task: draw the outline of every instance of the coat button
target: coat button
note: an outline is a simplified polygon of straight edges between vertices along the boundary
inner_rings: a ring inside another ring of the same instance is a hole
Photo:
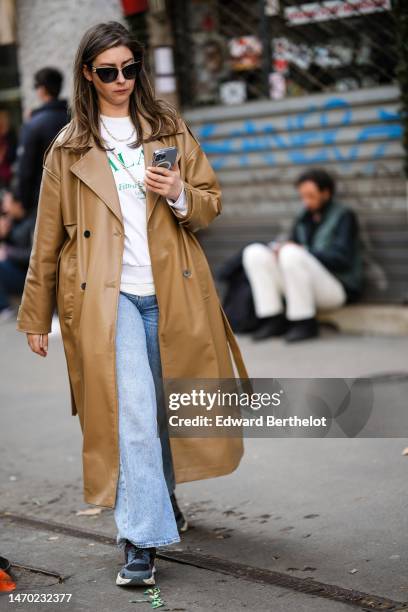
[[[81,283],[81,289],[85,289],[86,285],[86,282],[82,282],[84,283]]]
[[[90,236],[91,232],[89,230],[85,230],[84,232],[84,236],[87,238]]]
[[[191,270],[187,269],[186,268],[183,272],[183,276],[188,277],[190,277],[192,273]]]

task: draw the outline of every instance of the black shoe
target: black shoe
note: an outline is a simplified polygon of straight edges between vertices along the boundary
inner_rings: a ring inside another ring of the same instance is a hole
[[[310,318],[296,321],[291,321],[289,329],[285,335],[285,342],[292,342],[299,341],[319,336],[319,327],[318,322],[315,317]]]
[[[282,313],[272,316],[263,318],[262,321],[263,321],[259,327],[252,335],[252,340],[260,340],[276,336],[281,336],[287,331],[288,325],[285,315]]]
[[[179,532],[186,532],[188,528],[188,523],[185,517],[179,507],[174,493],[173,492],[170,496],[175,518]]]
[[[233,327],[233,331],[236,333],[243,334],[247,334],[255,332],[260,326],[263,322],[263,319],[252,319],[247,321],[237,324]]]
[[[9,572],[9,571],[11,567],[9,560],[1,556],[0,557],[0,570],[2,570],[5,572]]]
[[[156,548],[140,548],[127,540],[124,548],[125,556],[125,564],[119,572],[116,579],[116,584],[120,586],[150,585],[155,585],[155,574],[156,570],[155,565]]]

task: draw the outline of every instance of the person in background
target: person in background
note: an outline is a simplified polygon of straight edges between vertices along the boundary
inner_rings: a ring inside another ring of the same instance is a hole
[[[11,189],[4,194],[1,205],[0,226],[0,323],[16,318],[16,308],[11,303],[10,296],[15,295],[20,295],[23,291],[31,250],[36,217],[36,210],[27,213],[20,202],[15,197],[15,192]]]
[[[291,342],[318,336],[319,332],[316,309],[333,309],[357,300],[361,295],[363,279],[362,253],[357,216],[351,209],[335,200],[335,180],[323,169],[311,169],[298,176],[296,186],[304,207],[293,224],[288,240],[276,241],[265,244],[256,242],[244,247],[242,255],[242,264],[251,288],[255,309],[259,322],[252,338],[257,340],[284,335],[286,341]]]
[[[63,82],[63,75],[59,70],[51,67],[45,67],[34,73],[34,87],[41,104],[36,108],[32,110],[29,117],[22,127],[17,152],[16,187],[16,195],[26,211],[30,211],[37,206],[41,181],[43,157],[45,150],[62,127],[68,123],[70,115],[66,99],[59,99],[60,92]]]
[[[0,189],[7,189],[11,183],[13,166],[16,156],[17,140],[15,132],[11,126],[10,115],[8,110],[4,109],[0,109]]]
[[[46,67],[36,72],[34,76],[34,86],[41,104],[31,112],[21,129],[17,152],[15,177],[8,176],[7,187],[2,199],[0,222],[0,323],[15,317],[15,309],[10,301],[10,297],[23,291],[31,251],[43,166],[43,155],[52,140],[69,119],[67,100],[58,98],[63,82],[63,76],[59,70]]]

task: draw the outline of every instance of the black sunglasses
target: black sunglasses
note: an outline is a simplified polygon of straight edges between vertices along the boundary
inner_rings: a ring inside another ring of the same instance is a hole
[[[89,68],[98,75],[102,82],[107,83],[114,82],[117,78],[120,70],[116,67],[96,67],[92,64],[88,64]],[[135,79],[139,73],[142,65],[142,61],[141,59],[125,66],[121,71],[125,79],[130,80]]]

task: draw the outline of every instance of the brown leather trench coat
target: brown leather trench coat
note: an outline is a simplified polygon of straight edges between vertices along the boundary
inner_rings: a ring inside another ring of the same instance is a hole
[[[114,508],[119,471],[118,410],[115,363],[115,333],[124,240],[124,227],[117,191],[106,153],[97,147],[92,136],[86,153],[78,154],[65,147],[55,147],[63,127],[43,156],[43,173],[33,245],[22,298],[17,317],[17,331],[42,334],[49,333],[55,305],[59,316],[71,394],[71,413],[79,417],[83,438],[83,481],[85,502],[101,506]],[[221,305],[206,258],[195,236],[196,231],[207,226],[221,211],[221,191],[213,170],[199,142],[181,116],[177,132],[143,144],[145,164],[150,165],[154,149],[172,145],[177,146],[179,168],[186,191],[188,207],[187,215],[183,217],[167,203],[164,197],[150,190],[146,192],[148,243],[159,310],[158,332],[163,378],[235,378],[230,349],[240,378],[248,377],[236,340]],[[227,474],[237,468],[243,453],[242,436],[230,437],[170,437],[177,483]],[[139,114],[143,132],[150,135],[149,123]]]

